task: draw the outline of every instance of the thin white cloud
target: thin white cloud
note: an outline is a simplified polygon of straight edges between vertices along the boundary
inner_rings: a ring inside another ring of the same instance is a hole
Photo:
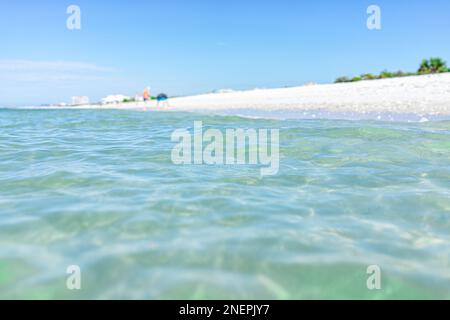
[[[0,60],[0,72],[14,72],[12,71],[28,72],[40,71],[41,72],[113,72],[117,70],[113,68],[99,66],[92,64],[82,62],[66,61],[44,61],[22,60]]]
[[[73,95],[89,95],[93,96],[95,92],[105,90],[104,88],[114,88],[121,83],[125,83],[123,76],[117,69],[84,62],[68,61],[47,61],[25,60],[12,60],[0,59],[0,105],[14,105],[44,103],[63,101],[68,101]]]
[[[98,80],[110,77],[117,71],[116,69],[83,62],[65,61],[44,61],[22,60],[0,60],[0,81],[3,86],[18,86],[34,84],[35,85],[47,83],[53,85],[55,88],[61,85],[74,84],[78,82]]]

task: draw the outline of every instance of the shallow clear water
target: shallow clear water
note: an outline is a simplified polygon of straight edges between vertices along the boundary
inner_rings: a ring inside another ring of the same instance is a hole
[[[126,299],[213,298],[293,299],[298,298],[360,298],[364,299],[397,298],[450,298],[450,121],[419,123],[330,120],[269,120],[209,115],[103,110],[0,110],[0,298]],[[280,128],[280,171],[276,176],[260,178],[258,166],[177,166],[171,163],[171,133],[177,128],[192,128],[194,120],[202,120],[205,126],[217,128]],[[66,288],[66,267],[79,264],[82,274],[82,291],[71,291]],[[381,267],[382,274],[382,290],[369,291],[366,286],[366,267],[375,264]]]

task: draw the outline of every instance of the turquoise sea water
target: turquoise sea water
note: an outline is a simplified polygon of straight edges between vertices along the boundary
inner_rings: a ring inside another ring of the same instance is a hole
[[[0,111],[0,298],[63,299],[170,299],[174,298],[191,299],[266,299],[357,298],[366,299],[425,298],[450,299],[450,121],[438,121],[422,123],[332,120],[274,120],[192,114],[102,110],[4,110]],[[176,166],[171,161],[171,133],[178,128],[192,128],[195,120],[202,120],[205,127],[219,128],[276,128],[280,130],[280,169],[277,175],[261,179],[256,166]],[[74,292],[66,288],[66,267],[77,264],[81,269],[82,289]],[[381,267],[381,290],[368,291],[366,269],[370,264]]]

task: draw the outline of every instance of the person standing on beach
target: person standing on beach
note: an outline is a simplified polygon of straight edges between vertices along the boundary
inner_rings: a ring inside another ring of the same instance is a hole
[[[143,98],[145,103],[150,100],[151,96],[150,95],[150,88],[148,87],[147,86],[144,90],[143,94]]]

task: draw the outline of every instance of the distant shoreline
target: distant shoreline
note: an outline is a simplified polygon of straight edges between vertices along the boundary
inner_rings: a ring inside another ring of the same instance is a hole
[[[264,111],[298,111],[323,110],[331,112],[382,113],[409,113],[421,115],[450,115],[450,73],[435,74],[384,79],[332,84],[313,84],[296,87],[272,89],[257,89],[245,91],[236,91],[221,93],[211,93],[192,96],[170,98],[169,107],[157,107],[156,102],[151,100],[148,104],[132,102],[107,105],[93,105],[62,107],[50,107],[57,109],[119,109],[136,110],[149,109],[154,110],[194,112],[199,111],[229,111],[241,109],[250,109]]]

